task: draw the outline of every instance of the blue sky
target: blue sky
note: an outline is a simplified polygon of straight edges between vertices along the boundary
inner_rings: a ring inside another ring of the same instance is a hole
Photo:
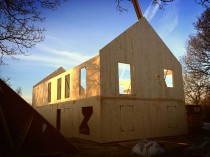
[[[45,33],[45,41],[36,45],[34,48],[29,50],[29,56],[15,56],[20,60],[14,60],[9,57],[4,58],[8,65],[0,66],[0,75],[11,78],[10,82],[13,89],[21,86],[23,93],[22,97],[31,104],[32,90],[33,86],[56,69],[62,66],[67,70],[77,65],[98,54],[99,50],[136,22],[137,22],[137,18],[135,11],[131,2],[126,1],[121,4],[129,11],[123,13],[117,12],[116,7],[115,0],[70,0],[54,11],[46,10],[41,11],[45,17],[46,15],[46,21],[40,25],[45,27],[47,31]],[[139,0],[142,12],[146,18],[158,34],[176,57],[177,59],[185,53],[185,46],[189,35],[195,32],[192,23],[196,21],[198,16],[205,10],[193,0],[176,0],[165,7],[165,10],[158,9],[158,6],[151,6],[151,0]]]

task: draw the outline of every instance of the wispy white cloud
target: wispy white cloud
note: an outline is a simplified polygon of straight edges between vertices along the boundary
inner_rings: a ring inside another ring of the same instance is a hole
[[[144,17],[149,21],[151,21],[156,14],[159,8],[159,5],[158,4],[152,5],[152,1],[149,6],[146,10],[144,14]],[[160,4],[161,6],[161,1]]]
[[[94,56],[81,54],[80,53],[67,51],[63,50],[59,50],[51,48],[43,44],[42,44],[38,46],[37,45],[37,49],[42,52],[34,53],[29,56],[19,56],[18,59],[24,60],[32,62],[37,62],[35,63],[41,64],[52,67],[59,67],[61,66],[66,67],[68,66],[73,67],[89,59]]]
[[[161,13],[158,18],[160,19],[157,22],[156,20],[157,29],[156,29],[158,33],[161,37],[164,37],[171,33],[176,27],[178,24],[179,18],[177,4],[179,4],[179,0],[177,0],[177,1],[172,4],[174,5],[166,5],[167,8],[166,9],[161,11]],[[156,14],[159,9],[159,5],[163,4],[162,3],[161,1],[160,4],[158,4],[152,5],[152,1],[149,6],[146,10],[144,14],[144,17],[149,21],[150,21],[154,18]]]
[[[118,64],[119,72],[120,76],[119,77],[120,82],[121,81],[126,78],[127,80],[128,78],[126,77],[129,77],[130,73],[130,65],[128,64],[120,63]]]
[[[73,62],[68,62],[68,60],[67,59],[53,56],[37,55],[32,55],[30,56],[19,56],[18,59],[24,60],[26,61],[35,62],[39,64],[45,64],[47,66],[59,67],[62,66],[71,65],[72,63]]]
[[[58,38],[48,34],[44,36],[46,37],[45,38],[49,40],[51,40],[57,43],[62,44],[66,44],[64,41]]]
[[[159,35],[163,38],[164,38],[170,34],[177,26],[179,22],[179,18],[178,11],[177,7],[174,5],[175,6],[171,6],[170,9],[166,10],[165,11],[163,15],[160,19],[159,24],[159,26],[157,26],[157,31]]]
[[[87,55],[86,55],[76,52],[72,52],[63,50],[59,50],[53,49],[45,45],[42,44],[38,46],[38,50],[39,49],[47,53],[56,55],[63,58],[64,57],[69,57],[67,58],[75,61],[76,61],[80,63],[85,61],[91,58],[93,56]]]

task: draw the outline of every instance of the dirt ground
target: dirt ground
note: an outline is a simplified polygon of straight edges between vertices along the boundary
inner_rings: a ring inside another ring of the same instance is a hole
[[[189,134],[185,135],[171,137],[157,138],[153,139],[149,139],[157,142],[164,146],[165,152],[160,155],[157,156],[162,157],[189,157],[193,156],[198,157],[210,157],[210,131],[199,130],[199,131],[190,132]],[[88,141],[81,140],[72,138],[74,139],[67,139],[72,143],[79,149],[80,153],[72,155],[70,156],[77,157],[134,157],[139,155],[132,154],[131,150],[133,146],[134,146],[140,141],[138,140],[133,141],[117,142],[104,144],[100,144]],[[206,140],[208,141],[206,144]]]
[[[9,156],[15,157],[13,156],[22,157],[138,157],[138,155],[132,154],[131,150],[140,140],[117,142],[103,144],[99,144],[94,142],[87,141],[74,138],[68,139],[68,141],[74,145],[79,151],[79,153],[73,154],[64,154],[61,152],[50,152],[46,154],[41,154],[38,152],[34,153],[28,152],[30,153],[23,152],[20,154],[15,155],[10,152],[5,152],[7,153],[0,151],[0,156],[1,157],[11,157]],[[150,139],[149,140],[155,141],[162,145],[166,151],[156,157],[210,157],[210,129],[207,131],[202,129],[197,131],[191,132],[189,134],[185,135],[169,137]],[[2,146],[0,144],[0,149],[1,151]],[[210,124],[209,122],[209,126],[210,128]]]

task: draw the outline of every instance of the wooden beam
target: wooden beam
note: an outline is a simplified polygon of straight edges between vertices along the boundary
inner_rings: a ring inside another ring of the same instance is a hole
[[[135,11],[137,15],[139,21],[143,16],[140,8],[139,2],[138,4],[138,0],[132,0],[133,6],[134,4]]]

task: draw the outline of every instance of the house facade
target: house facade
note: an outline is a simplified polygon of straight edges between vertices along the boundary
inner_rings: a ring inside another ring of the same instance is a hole
[[[144,17],[100,50],[98,55],[83,63],[71,69],[66,71],[62,68],[60,68],[34,86],[33,89],[33,99],[32,106],[39,112],[67,138],[73,137],[102,143],[147,138],[178,135],[187,133],[186,113],[185,108],[181,65],[150,25]]]

